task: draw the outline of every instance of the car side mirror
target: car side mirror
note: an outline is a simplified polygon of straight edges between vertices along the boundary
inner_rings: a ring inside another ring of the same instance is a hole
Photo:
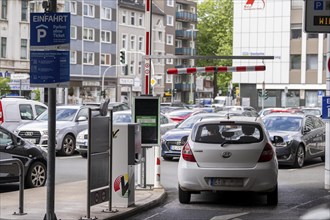
[[[85,116],[78,116],[80,117],[76,120],[79,121],[86,121],[88,118]]]
[[[283,137],[279,136],[275,136],[274,135],[273,140],[272,142],[276,144],[279,143],[283,143],[284,141]]]

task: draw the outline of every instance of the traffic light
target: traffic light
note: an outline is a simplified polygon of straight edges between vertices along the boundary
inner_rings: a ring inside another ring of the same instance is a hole
[[[126,50],[125,49],[121,49],[120,52],[120,64],[125,65],[127,64],[126,55]]]
[[[264,90],[264,98],[265,100],[268,99],[268,91],[266,90]]]

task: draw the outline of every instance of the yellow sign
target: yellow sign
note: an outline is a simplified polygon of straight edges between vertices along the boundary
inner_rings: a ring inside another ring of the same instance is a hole
[[[151,82],[150,82],[153,87],[157,82],[154,78],[153,78],[151,78]]]

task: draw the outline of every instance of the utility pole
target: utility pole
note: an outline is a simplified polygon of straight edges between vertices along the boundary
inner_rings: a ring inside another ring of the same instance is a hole
[[[47,178],[47,200],[46,213],[43,220],[57,220],[54,210],[55,204],[55,160],[56,154],[55,150],[56,144],[55,134],[56,128],[56,88],[48,88],[48,145]],[[42,2],[46,13],[47,12],[56,13],[57,9],[57,0],[50,0]]]

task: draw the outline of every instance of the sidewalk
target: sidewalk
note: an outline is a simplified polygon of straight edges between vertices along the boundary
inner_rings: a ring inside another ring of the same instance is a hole
[[[19,213],[19,191],[0,194],[0,219],[7,220],[11,219],[30,220],[42,220],[46,214],[47,198],[47,187],[41,187],[43,188],[27,189],[24,192],[24,205],[23,210],[26,215],[13,215],[14,212]],[[86,218],[87,212],[87,181],[81,181],[77,182],[55,185],[55,214],[58,219],[66,220]],[[119,212],[111,213],[103,212],[109,209],[109,202],[102,203],[91,207],[90,218],[93,219],[123,219],[133,215],[141,211],[155,206],[161,203],[166,197],[166,193],[163,188],[157,189],[151,189],[148,188],[144,189],[135,189],[135,204],[127,208],[112,208],[112,211],[117,210]]]

